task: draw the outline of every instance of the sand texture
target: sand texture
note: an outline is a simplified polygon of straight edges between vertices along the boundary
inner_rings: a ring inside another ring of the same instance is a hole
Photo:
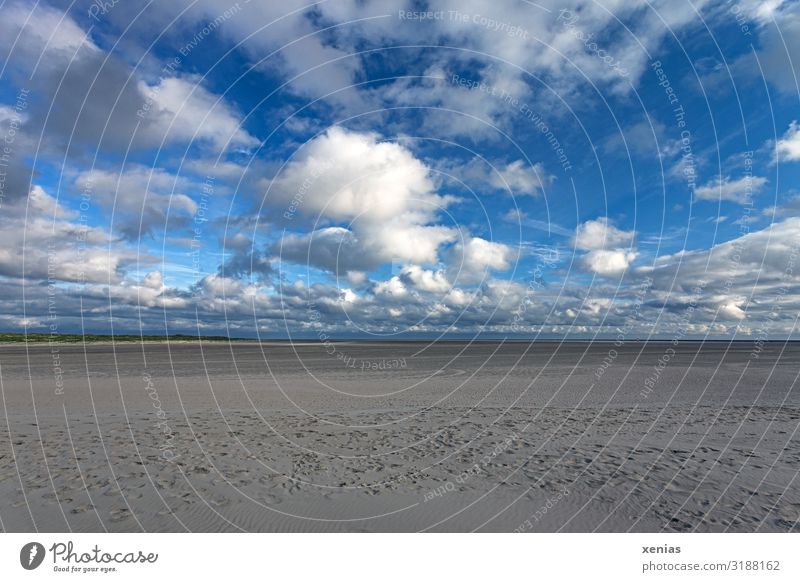
[[[769,344],[754,354],[753,344],[683,343],[671,354],[668,343],[628,343],[609,356],[612,343],[364,344],[227,344],[21,345],[0,347],[3,415],[0,419],[0,526],[3,531],[442,531],[797,531],[800,517],[800,443],[800,403],[796,383],[800,362],[800,345]]]

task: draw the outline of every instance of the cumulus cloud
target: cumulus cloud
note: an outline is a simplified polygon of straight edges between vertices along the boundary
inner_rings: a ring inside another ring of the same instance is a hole
[[[478,237],[470,237],[466,241],[455,244],[449,251],[448,262],[449,267],[448,272],[451,279],[462,283],[473,283],[486,278],[491,271],[505,271],[509,269],[514,259],[514,252],[512,248],[502,243],[491,241]]]
[[[295,201],[296,213],[314,218],[321,217],[337,220],[363,220],[373,222],[395,219],[400,216],[430,217],[447,204],[447,200],[435,194],[428,168],[405,147],[396,143],[380,141],[376,134],[355,132],[334,126],[325,133],[301,147],[295,156],[267,187],[266,202],[272,206],[289,208]]]
[[[608,218],[604,217],[584,222],[577,227],[575,236],[573,241],[576,248],[589,251],[595,250],[606,249],[612,247],[622,247],[632,244],[635,235],[635,231],[624,231],[614,226]]]
[[[103,206],[107,214],[111,217],[113,208],[116,219],[115,229],[128,238],[137,239],[142,235],[152,233],[156,230],[164,231],[170,218],[173,224],[178,224],[194,214],[198,208],[197,203],[185,192],[194,187],[188,178],[176,176],[163,169],[134,165],[121,172],[97,169],[80,173],[75,180],[76,186],[81,192],[88,193]]]
[[[767,178],[756,176],[746,176],[732,181],[729,177],[719,177],[715,180],[695,189],[694,195],[697,200],[725,200],[741,204],[745,204],[752,200],[752,196],[763,188],[768,182]]]
[[[636,286],[644,276],[654,279],[634,327],[667,330],[676,324],[698,281],[706,283],[689,330],[728,333],[747,327],[791,331],[800,289],[793,265],[800,225],[794,218],[706,250],[685,251],[656,260],[654,267],[634,268],[636,234],[600,217],[567,231],[527,206],[506,215],[507,221],[570,238],[584,270],[604,276],[624,275],[623,286],[599,276],[588,290],[583,274],[574,282],[559,275],[535,278],[536,287],[508,279],[519,251],[476,230],[469,211],[451,213],[459,224],[447,223],[444,211],[467,201],[446,195],[428,155],[434,148],[415,140],[394,142],[364,130],[377,120],[384,135],[459,136],[459,144],[495,136],[544,140],[520,115],[521,104],[542,113],[552,128],[570,132],[544,86],[566,99],[580,117],[590,108],[581,87],[592,82],[604,95],[630,92],[667,33],[693,24],[706,2],[676,5],[672,0],[605,4],[576,0],[569,5],[543,0],[544,10],[523,2],[445,1],[435,8],[488,17],[520,28],[515,37],[474,21],[403,22],[397,11],[413,9],[410,1],[338,0],[308,7],[306,2],[248,3],[215,31],[214,50],[228,41],[242,42],[235,55],[250,57],[270,81],[287,82],[267,122],[290,115],[299,104],[282,93],[325,98],[284,126],[266,160],[255,160],[239,190],[250,192],[257,174],[265,203],[260,217],[230,206],[231,236],[208,224],[208,238],[225,240],[221,254],[199,252],[197,269],[210,274],[179,289],[169,285],[178,250],[166,246],[159,264],[129,240],[160,229],[172,235],[198,210],[197,183],[170,170],[169,160],[186,153],[182,169],[235,183],[245,172],[236,154],[256,147],[260,141],[242,125],[242,112],[212,89],[212,83],[177,69],[165,72],[154,52],[133,70],[130,46],[140,44],[143,52],[160,27],[188,7],[184,18],[161,38],[158,51],[185,40],[184,31],[221,13],[218,1],[156,3],[133,22],[139,8],[120,2],[89,35],[74,17],[40,3],[32,8],[18,1],[6,6],[0,25],[0,46],[13,78],[25,80],[35,97],[22,121],[0,219],[5,238],[0,254],[0,300],[3,325],[32,325],[47,308],[47,282],[54,280],[66,321],[78,325],[82,316],[101,326],[111,319],[151,329],[168,321],[183,330],[210,329],[227,333],[325,328],[346,331],[354,324],[372,331],[513,331],[590,334],[601,326],[625,325],[636,302]],[[498,148],[487,155],[497,169],[465,163],[459,176],[486,189],[536,197],[553,182],[543,163],[522,161],[523,152]],[[607,140],[605,153],[635,153],[637,165],[644,157],[681,155],[662,123],[646,120],[623,130],[625,141]],[[798,35],[787,35],[785,46],[770,27],[759,49],[768,78],[783,89],[794,89],[786,53],[795,54]],[[36,174],[22,167],[35,135],[41,135],[41,159],[68,160],[59,200],[36,184]],[[390,56],[401,78],[341,90],[356,81],[369,80],[379,55],[360,49],[428,43],[434,37],[448,50],[392,49]],[[696,199],[744,201],[748,184],[721,176],[695,190]],[[794,8],[777,2],[751,6],[763,32],[776,21],[796,28]],[[800,160],[798,124],[794,122],[774,145],[781,161]],[[77,190],[92,189],[91,227],[64,200]],[[348,120],[349,129],[334,127],[297,148],[297,136],[307,136],[332,119],[366,111],[382,111]],[[576,33],[600,33],[593,39],[629,73],[625,77],[593,53]],[[113,154],[127,151],[142,165],[162,144],[160,168],[137,165],[114,166]],[[489,90],[474,90],[454,85],[455,72],[482,81]],[[125,40],[109,55],[104,35],[127,30]],[[304,282],[289,278],[299,264],[319,269]],[[0,130],[7,131],[13,111],[0,105]],[[98,169],[71,170],[100,152]],[[311,323],[308,304],[315,304],[324,317]],[[757,192],[767,181],[755,176],[749,185]],[[18,309],[24,282],[27,314]],[[98,226],[114,210],[117,223]],[[298,148],[282,168],[283,152]],[[543,243],[533,237],[524,241],[530,249]],[[543,141],[536,151],[547,155],[552,149]],[[279,259],[294,266],[278,274]],[[228,159],[215,159],[214,150],[223,150]],[[794,200],[780,207],[788,217]],[[45,121],[49,106],[59,113]]]
[[[788,129],[781,139],[779,139],[775,145],[776,154],[778,159],[784,161],[796,161],[800,160],[800,126],[797,121],[792,121]]]
[[[112,300],[121,305],[150,308],[167,309],[183,309],[191,306],[191,298],[186,294],[167,287],[164,283],[162,273],[158,271],[151,271],[140,280],[123,279],[115,284],[104,287],[91,286],[82,290],[82,297]]]
[[[796,76],[786,72],[793,71],[800,59],[800,5],[793,2],[780,3],[782,7],[775,2],[760,2],[754,14],[760,21],[762,25],[759,31],[759,39],[758,62],[753,62],[749,55],[742,58],[748,61],[751,74],[759,78],[763,76],[775,87],[782,92],[795,95],[798,89]]]
[[[330,227],[313,231],[307,234],[288,234],[272,245],[271,252],[282,260],[325,270],[338,274],[350,271],[368,271],[380,265],[380,259],[373,255],[358,252],[359,245],[356,236],[346,228],[338,227]]]
[[[219,276],[236,278],[239,277],[247,277],[261,281],[261,282],[270,284],[274,275],[276,274],[276,270],[273,265],[273,260],[271,255],[263,250],[253,247],[245,249],[241,248],[236,248],[234,254],[219,266],[218,272]]]
[[[258,145],[259,141],[242,128],[239,114],[220,97],[211,93],[200,84],[200,78],[167,77],[160,80],[157,84],[149,85],[144,81],[139,82],[138,89],[143,102],[137,113],[145,122],[143,136],[148,143],[158,143],[162,140],[174,142],[206,141],[216,149],[235,148],[251,148]]]
[[[576,249],[588,251],[581,259],[581,263],[586,270],[601,275],[612,275],[624,272],[638,255],[632,248],[635,235],[635,231],[624,231],[616,227],[605,217],[587,221],[577,227],[573,242]]]
[[[16,3],[4,10],[4,17],[0,23],[0,49],[6,49],[10,71],[16,72],[35,93],[49,96],[46,100],[34,100],[31,104],[30,131],[48,133],[47,148],[65,148],[73,155],[78,155],[80,147],[140,148],[193,141],[219,149],[252,147],[260,143],[241,127],[240,116],[228,103],[202,86],[198,77],[180,75],[178,69],[162,72],[158,79],[149,83],[115,54],[109,54],[100,49],[86,32],[67,14],[42,4],[32,7]],[[59,115],[48,115],[56,110]]]
[[[432,293],[443,294],[451,290],[452,286],[443,270],[427,270],[415,265],[409,265],[402,270],[398,278],[406,284],[411,285],[417,289]]]
[[[273,250],[282,249],[284,259],[309,264],[333,271],[367,271],[382,263],[393,261],[419,265],[437,262],[440,245],[455,240],[458,232],[453,228],[431,224],[452,199],[437,194],[427,166],[402,145],[380,141],[375,134],[355,132],[336,127],[303,146],[293,160],[269,183],[264,202],[287,221],[308,224],[315,222],[340,223],[304,235],[292,234],[274,245]]]
[[[770,225],[765,229],[749,233],[706,250],[686,251],[658,258],[654,266],[638,268],[638,272],[652,277],[654,291],[666,302],[700,284],[703,288],[702,308],[706,310],[705,317],[713,321],[714,316],[725,319],[742,320],[747,316],[754,326],[775,325],[789,332],[800,295],[800,274],[796,267],[800,251],[800,218],[791,218]]]
[[[635,252],[619,250],[607,250],[603,249],[588,252],[582,259],[584,267],[592,272],[603,275],[610,275],[620,273],[626,270],[630,264],[637,256]]]
[[[382,228],[369,226],[352,231],[342,227],[330,227],[316,230],[306,234],[288,234],[272,245],[271,250],[283,260],[318,268],[339,274],[355,271],[368,271],[387,263],[429,264],[437,261],[439,247],[445,242],[452,240],[455,236],[452,230],[446,227],[400,224],[390,222]]]
[[[488,331],[589,334],[603,326],[626,326],[634,333],[730,334],[736,331],[787,333],[792,329],[795,314],[800,307],[800,276],[796,273],[800,219],[790,219],[706,250],[690,251],[663,257],[650,266],[627,270],[625,286],[599,284],[590,288],[561,281],[556,290],[544,285],[532,296],[528,287],[518,282],[487,278],[481,286],[471,290],[453,287],[444,270],[407,266],[388,279],[376,282],[358,292],[332,285],[284,282],[279,294],[259,281],[246,281],[219,273],[204,277],[189,295],[168,287],[160,271],[152,270],[138,280],[127,277],[100,280],[80,291],[84,307],[100,318],[109,312],[109,297],[113,298],[114,318],[141,318],[147,330],[168,316],[172,329],[196,330],[195,311],[199,314],[202,329],[252,334],[254,330],[280,332],[287,324],[294,333],[312,329],[308,311],[311,304],[324,315],[315,326],[346,331],[349,320],[375,333],[442,331],[473,333],[477,327]],[[27,294],[31,313],[47,308],[45,289],[32,286]],[[0,302],[6,304],[19,290],[0,277]],[[58,304],[66,310],[78,305],[76,296],[66,289]],[[645,276],[652,280],[643,298],[635,295]],[[690,320],[686,315],[689,302],[695,305]],[[140,307],[156,308],[167,312],[151,312]],[[694,287],[701,286],[703,291],[695,297]],[[35,325],[35,316],[28,316],[28,324]],[[630,319],[636,304],[636,317]]]
[[[3,7],[3,17],[0,21],[0,49],[5,51],[11,67],[28,72],[34,67],[42,69],[61,66],[60,62],[74,57],[82,52],[99,52],[98,48],[83,29],[62,12],[43,3],[38,3],[33,6],[20,2],[13,2]]]
[[[61,282],[116,283],[124,280],[125,268],[139,261],[146,262],[152,258],[145,253],[139,254],[112,240],[107,231],[79,223],[76,213],[64,209],[55,199],[39,186],[35,186],[28,197],[3,206],[3,211],[0,215],[0,228],[3,233],[3,245],[0,251],[0,275],[13,278],[24,278],[33,281],[45,281],[55,284]]]

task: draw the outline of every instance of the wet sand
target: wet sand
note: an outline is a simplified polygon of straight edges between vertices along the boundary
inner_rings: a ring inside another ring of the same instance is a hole
[[[797,379],[800,368],[800,345],[737,343],[591,343],[303,343],[294,345],[274,343],[27,345],[0,346],[0,374],[3,412],[0,425],[0,529],[8,531],[786,531],[799,529],[800,413]]]

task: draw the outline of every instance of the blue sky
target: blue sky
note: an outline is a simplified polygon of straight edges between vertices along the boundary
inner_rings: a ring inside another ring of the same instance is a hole
[[[797,69],[800,8],[797,2],[592,2],[422,2],[333,0],[316,4],[252,2],[205,2],[5,2],[0,9],[0,136],[3,140],[0,199],[0,328],[11,331],[194,333],[273,337],[363,336],[623,337],[777,339],[797,336],[800,227],[800,141]]]

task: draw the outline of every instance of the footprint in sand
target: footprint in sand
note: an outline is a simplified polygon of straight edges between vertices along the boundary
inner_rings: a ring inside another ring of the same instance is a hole
[[[83,505],[72,508],[70,511],[71,514],[79,514],[91,511],[95,509],[93,505],[89,504],[87,505]]]
[[[123,521],[127,519],[131,516],[130,510],[126,508],[121,508],[113,510],[109,513],[111,522],[116,523]]]
[[[208,498],[207,497],[207,502],[211,505],[217,507],[223,507],[227,506],[231,504],[231,500],[229,498],[222,496],[213,496]]]

